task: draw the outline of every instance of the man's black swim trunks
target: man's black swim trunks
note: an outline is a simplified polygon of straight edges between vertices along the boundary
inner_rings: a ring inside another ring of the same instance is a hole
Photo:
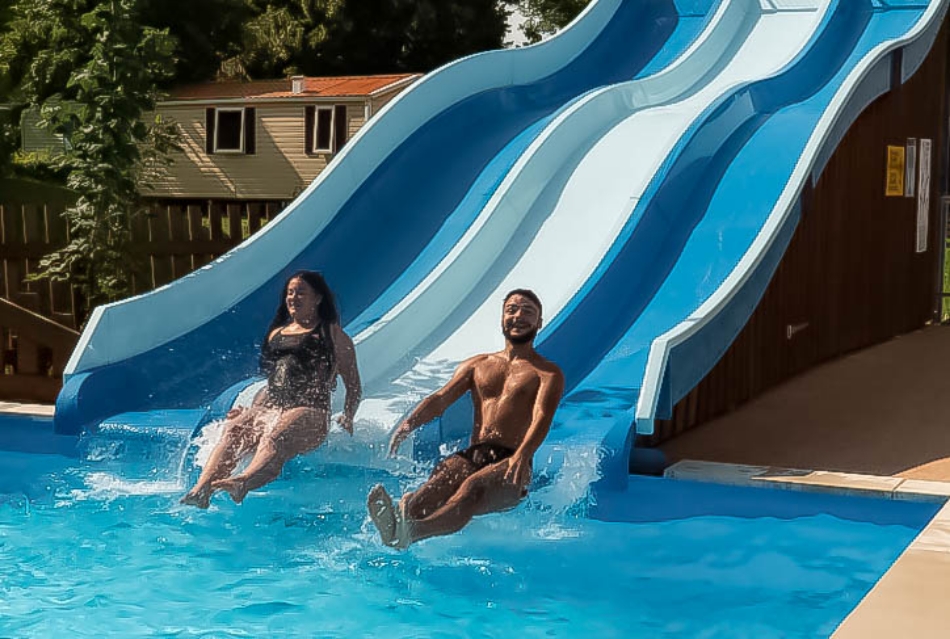
[[[482,443],[473,445],[454,454],[464,459],[474,466],[476,472],[488,466],[501,461],[510,457],[515,453],[515,450],[508,447],[497,444],[489,443]]]

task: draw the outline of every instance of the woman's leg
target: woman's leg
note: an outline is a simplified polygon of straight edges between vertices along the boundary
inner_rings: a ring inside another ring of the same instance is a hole
[[[226,490],[236,503],[241,503],[248,492],[264,485],[279,477],[284,464],[293,457],[314,450],[325,441],[328,430],[328,412],[307,407],[297,407],[283,412],[272,430],[262,436],[250,464],[243,472],[230,478],[212,481],[213,490]]]
[[[260,435],[260,430],[254,428],[258,410],[252,408],[244,411],[234,419],[225,423],[221,439],[215,447],[204,466],[198,480],[193,488],[181,499],[180,503],[194,505],[200,508],[208,508],[213,491],[212,482],[225,478],[233,471],[241,457],[254,447],[254,443]]]

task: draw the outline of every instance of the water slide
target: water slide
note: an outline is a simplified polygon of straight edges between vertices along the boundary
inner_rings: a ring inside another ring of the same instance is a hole
[[[558,110],[596,87],[630,79],[665,66],[688,46],[706,21],[712,0],[599,0],[555,38],[535,46],[470,56],[431,73],[390,103],[359,132],[314,183],[264,231],[204,269],[149,294],[95,310],[67,366],[65,387],[57,401],[56,424],[58,432],[75,434],[121,412],[203,407],[224,388],[253,373],[260,338],[287,275],[300,268],[321,269],[337,293],[345,324],[365,320],[413,287],[427,269],[427,261],[447,251],[471,222],[498,183],[534,136]]]
[[[500,296],[514,286],[532,286],[544,299],[546,323],[537,348],[564,368],[569,385],[551,433],[535,460],[539,475],[606,487],[624,484],[633,435],[647,432],[709,371],[747,320],[776,267],[797,223],[798,197],[808,180],[815,180],[846,130],[868,103],[914,73],[929,50],[946,9],[944,2],[851,0],[729,0],[709,5],[598,1],[560,36],[538,47],[475,56],[433,73],[392,103],[269,230],[204,270],[148,296],[97,311],[68,367],[69,378],[57,406],[57,425],[63,432],[97,423],[122,411],[195,408],[235,381],[234,392],[219,397],[218,414],[246,384],[255,351],[234,344],[258,342],[286,274],[305,265],[323,269],[339,292],[347,330],[354,336],[368,393],[364,412],[384,425],[421,394],[436,386],[466,356],[499,346]],[[448,195],[429,198],[388,189],[387,174],[417,169],[405,163],[417,148],[433,151],[432,131],[456,135],[451,155],[468,155],[467,140],[477,158],[444,168],[445,154],[412,183],[427,182],[432,169],[465,175]],[[483,145],[484,129],[452,122],[454,113],[483,95],[519,90],[559,96],[532,110],[512,93],[496,97],[499,132]],[[463,438],[471,425],[464,404],[418,432],[417,451],[429,450]],[[398,208],[401,224],[378,229],[400,246],[363,248],[358,239],[368,211],[386,220],[386,208]],[[550,63],[556,51],[564,57],[532,75],[499,63],[516,55]],[[213,288],[241,276],[262,283],[245,297]],[[145,383],[118,401],[108,391],[133,373]],[[172,320],[174,310],[206,303],[222,310]],[[586,77],[566,92],[552,89],[576,70]],[[323,256],[340,237],[350,240],[335,250],[357,258]],[[206,359],[180,370],[199,343]],[[599,62],[626,63],[622,73],[605,74]],[[515,84],[487,77],[498,71],[519,77]],[[645,45],[644,33],[656,38],[635,57],[626,48]],[[433,102],[435,114],[419,122],[420,108]],[[300,253],[287,252],[301,238],[312,238]],[[464,71],[465,82],[438,81]],[[308,203],[317,213],[300,223]]]

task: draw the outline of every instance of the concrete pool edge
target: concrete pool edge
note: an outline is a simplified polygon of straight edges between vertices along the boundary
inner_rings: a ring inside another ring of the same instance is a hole
[[[663,476],[670,479],[710,482],[736,486],[767,487],[788,490],[812,491],[836,494],[940,503],[950,500],[950,482],[830,471],[735,464],[686,459],[678,462],[665,469]]]
[[[666,469],[664,476],[671,479],[717,483],[738,486],[750,486],[929,502],[947,502],[930,521],[833,633],[832,639],[891,639],[895,637],[945,637],[950,624],[950,607],[946,606],[945,594],[950,586],[950,499],[950,482],[930,481],[826,471],[804,470],[689,460],[683,460]]]
[[[52,418],[55,408],[53,405],[43,404],[34,404],[0,401],[0,414],[7,415],[12,415],[42,417],[47,417]]]

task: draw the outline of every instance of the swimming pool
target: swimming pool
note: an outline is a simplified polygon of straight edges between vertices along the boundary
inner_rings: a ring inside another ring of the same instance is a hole
[[[715,486],[632,476],[627,492],[594,506],[561,508],[551,486],[539,489],[516,511],[480,518],[457,536],[426,541],[402,554],[379,545],[363,506],[368,487],[380,480],[395,492],[419,480],[417,471],[397,472],[333,463],[332,449],[292,463],[280,480],[236,506],[219,495],[207,513],[176,504],[190,473],[171,456],[138,456],[101,446],[86,447],[82,459],[0,451],[0,636],[19,637],[512,637],[572,637],[584,634],[606,637],[827,637],[936,511],[938,506],[773,490]]]

